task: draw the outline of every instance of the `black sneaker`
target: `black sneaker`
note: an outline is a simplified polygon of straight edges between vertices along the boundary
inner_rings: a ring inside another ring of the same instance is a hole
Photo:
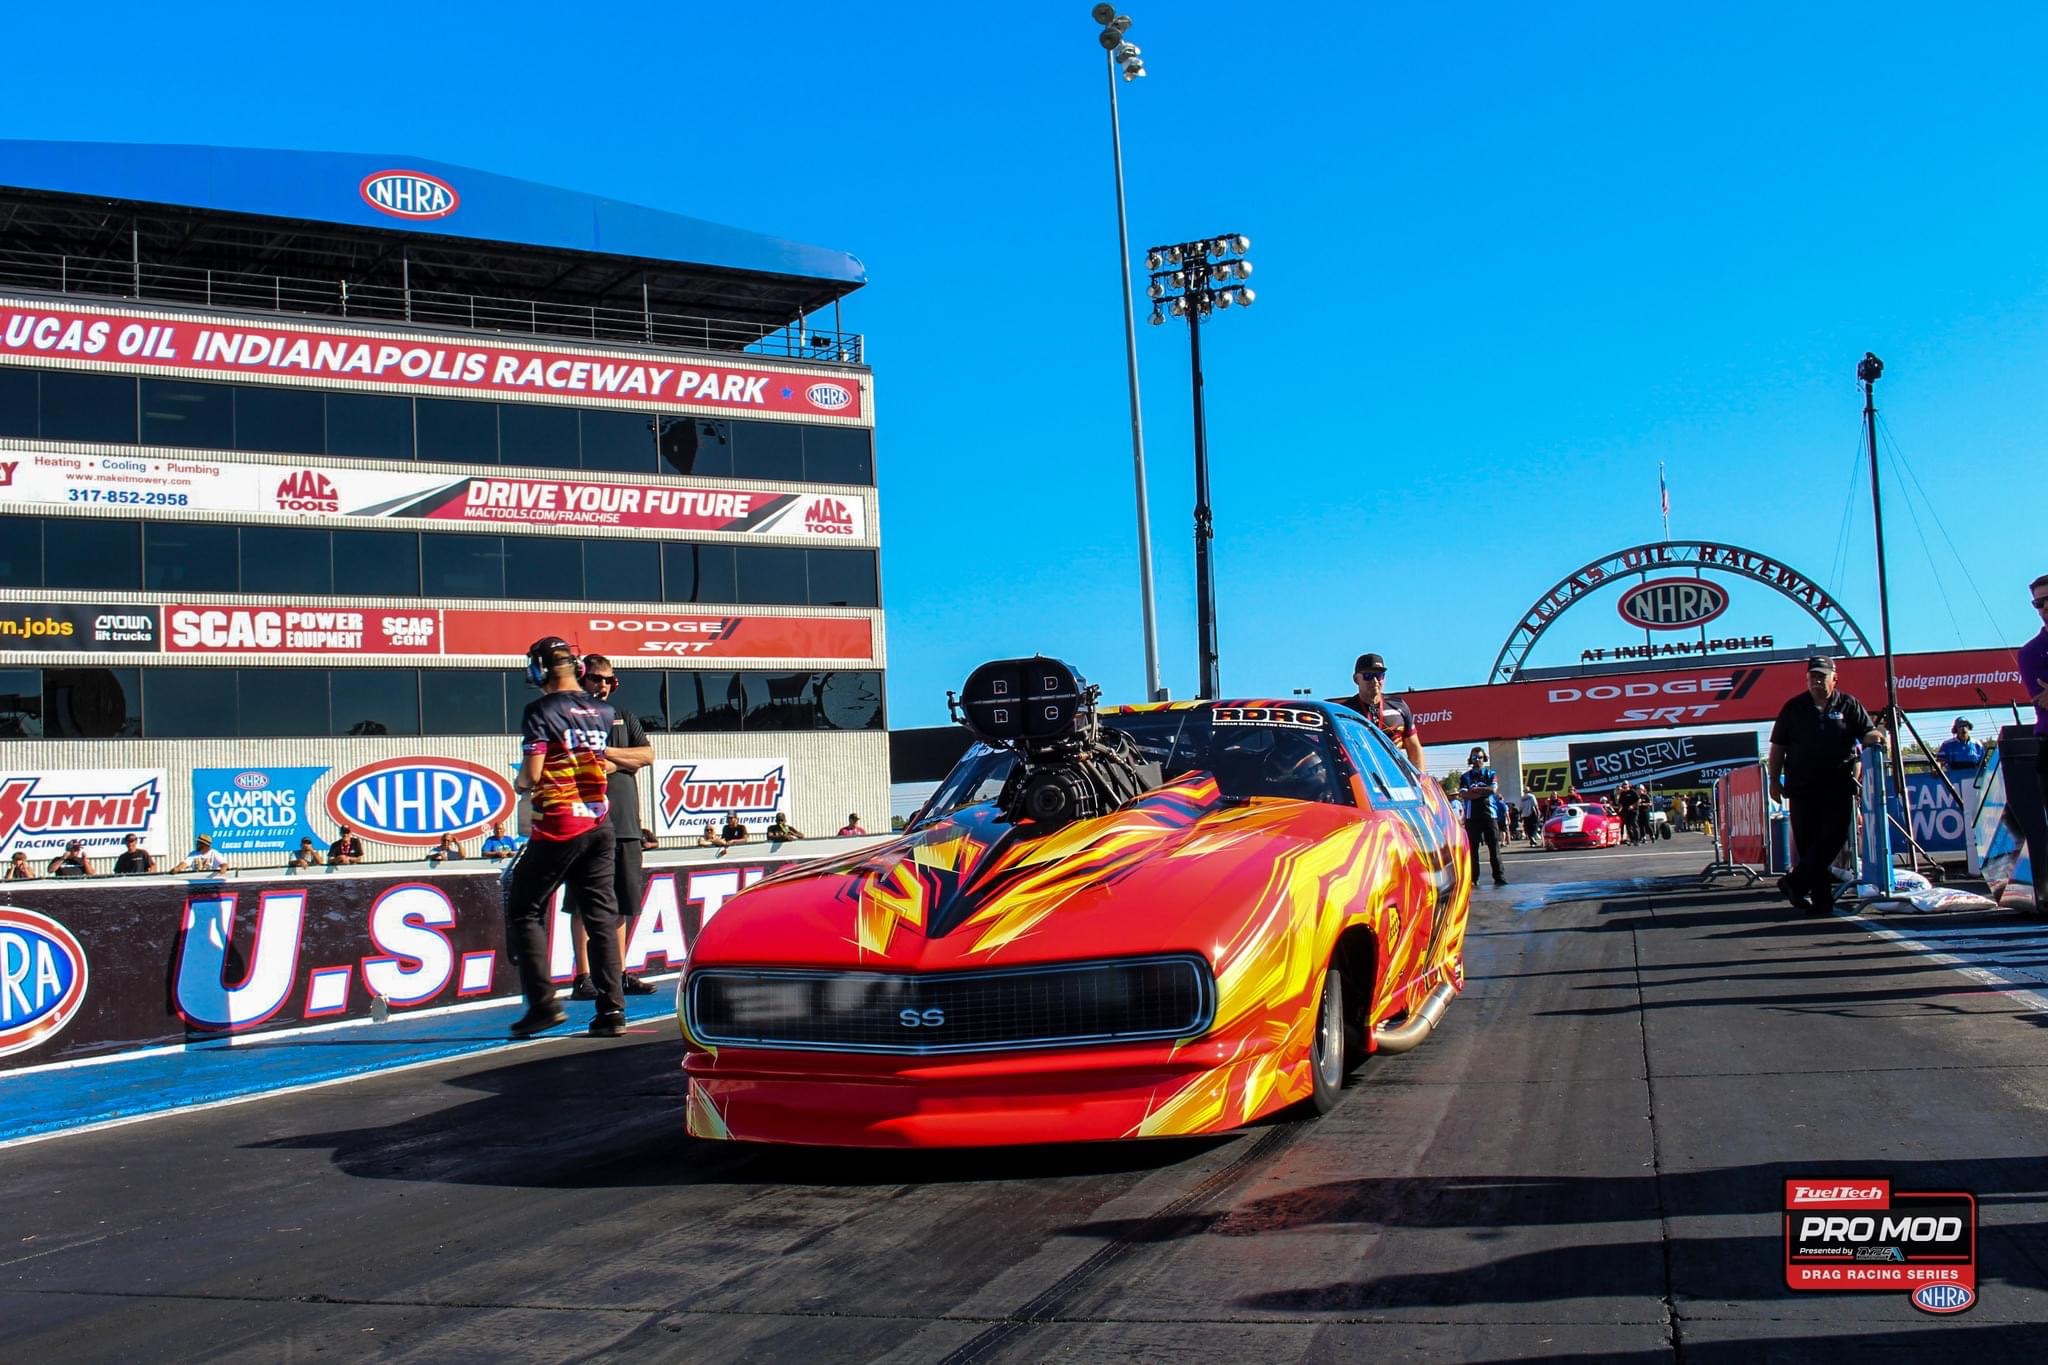
[[[1505,887],[1508,883],[1507,879],[1503,876],[1496,875],[1493,880],[1493,884],[1497,887]]]
[[[587,974],[578,974],[574,979],[570,992],[570,999],[581,1001],[595,1000],[597,995],[592,978]]]
[[[621,977],[623,994],[640,996],[656,994],[658,988],[648,983],[640,976],[633,974],[626,974]]]
[[[527,1038],[565,1023],[568,1017],[555,998],[551,998],[544,1002],[530,1006],[524,1014],[510,1026],[510,1034],[516,1038]]]
[[[624,1036],[626,1032],[626,1021],[623,1013],[599,1013],[592,1020],[588,1028],[588,1036],[604,1038],[616,1038]]]
[[[1816,913],[1812,904],[1806,895],[1794,887],[1789,876],[1785,876],[1778,879],[1776,886],[1778,890],[1794,908],[1808,914]]]

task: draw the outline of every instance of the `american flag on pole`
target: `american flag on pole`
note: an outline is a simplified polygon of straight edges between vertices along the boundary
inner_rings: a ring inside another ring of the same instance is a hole
[[[1670,502],[1668,487],[1666,483],[1664,462],[1660,461],[1659,468],[1659,480],[1660,502],[1664,533],[1664,537],[1668,542],[1669,536],[1669,524]]]

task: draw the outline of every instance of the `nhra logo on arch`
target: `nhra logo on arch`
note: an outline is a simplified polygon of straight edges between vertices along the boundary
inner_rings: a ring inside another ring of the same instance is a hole
[[[428,757],[379,760],[357,768],[337,779],[326,796],[327,813],[337,822],[379,842],[404,846],[428,847],[437,844],[443,833],[475,834],[496,820],[510,819],[517,799],[508,781],[489,767],[459,759]]]
[[[360,196],[372,209],[390,216],[412,220],[427,220],[444,218],[454,213],[460,205],[460,197],[450,183],[427,173],[407,170],[385,170],[365,177],[359,187]]]
[[[1661,579],[1643,583],[1624,592],[1616,604],[1622,618],[1634,625],[1651,630],[1681,630],[1702,626],[1723,614],[1729,606],[1729,595],[1720,585],[1703,579]]]
[[[88,963],[81,943],[66,927],[44,916],[24,909],[0,906],[0,1057],[37,1047],[64,1028],[77,1015],[85,999],[88,982]]]
[[[852,391],[843,385],[821,382],[807,387],[805,397],[814,406],[827,411],[838,411],[851,406],[854,400]]]
[[[302,470],[286,476],[277,487],[275,495],[277,506],[283,511],[337,513],[340,507],[338,493],[332,482],[321,473],[311,470]]]

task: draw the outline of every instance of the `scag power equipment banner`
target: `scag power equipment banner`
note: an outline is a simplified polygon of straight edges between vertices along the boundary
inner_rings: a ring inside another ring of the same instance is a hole
[[[87,506],[134,509],[142,513],[243,512],[501,526],[562,526],[662,530],[675,532],[793,536],[850,543],[868,535],[862,498],[842,492],[779,493],[753,489],[632,484],[574,479],[481,476],[459,477],[407,468],[363,469],[321,465],[285,466],[205,459],[53,454],[0,447],[0,502],[39,506]]]
[[[65,360],[85,367],[321,381],[358,387],[367,382],[460,395],[552,396],[720,415],[755,413],[863,420],[869,418],[866,377],[854,372],[715,362],[576,348],[458,344],[444,339],[274,324],[254,325],[228,320],[169,319],[116,309],[92,310],[63,305],[0,301],[0,356]]]

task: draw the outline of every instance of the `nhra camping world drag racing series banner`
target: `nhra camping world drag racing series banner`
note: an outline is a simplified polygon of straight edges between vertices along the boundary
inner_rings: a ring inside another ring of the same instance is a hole
[[[752,363],[738,364],[603,350],[456,343],[434,338],[221,319],[164,318],[120,309],[93,310],[61,304],[0,300],[0,357],[61,360],[83,369],[171,372],[216,377],[284,379],[360,386],[366,382],[461,396],[556,396],[673,411],[697,411],[723,416],[755,412],[863,422],[871,418],[867,375],[838,369],[809,369]]]
[[[16,850],[26,851],[40,876],[46,874],[41,864],[62,853],[69,841],[78,840],[87,856],[96,859],[120,854],[126,834],[137,834],[146,850],[161,855],[168,852],[167,777],[162,769],[78,769],[40,772],[0,772],[0,864],[8,861]]]
[[[1754,764],[1758,757],[1756,734],[1750,731],[1678,735],[1641,740],[1575,742],[1567,746],[1573,785],[1582,792],[1612,791],[1622,780],[1659,787],[1704,788],[1735,767]]]
[[[324,856],[327,838],[309,822],[314,784],[330,770],[324,767],[274,767],[270,768],[203,768],[192,770],[192,789],[195,835],[208,835],[219,854],[286,853],[297,849],[302,838],[312,837]]]
[[[460,477],[420,470],[271,465],[212,459],[55,454],[0,447],[0,502],[42,506],[102,506],[153,512],[263,513],[502,526],[564,526],[800,537],[850,542],[867,536],[865,502],[846,492],[788,492],[620,483],[573,479],[480,476]]]

